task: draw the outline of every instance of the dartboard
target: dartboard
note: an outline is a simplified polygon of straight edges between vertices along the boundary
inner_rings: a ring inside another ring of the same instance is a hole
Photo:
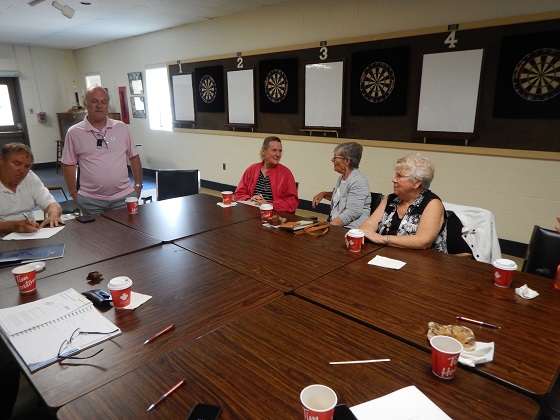
[[[267,97],[271,102],[278,103],[285,99],[287,95],[288,91],[288,79],[285,73],[278,69],[275,69],[269,72],[264,81],[265,85],[265,92]]]
[[[200,81],[199,86],[199,93],[202,100],[206,103],[210,103],[214,101],[216,97],[217,93],[217,88],[215,80],[209,75],[204,75]]]
[[[393,90],[395,82],[395,76],[391,67],[387,64],[383,62],[374,62],[365,68],[360,78],[360,90],[364,98],[368,101],[374,103],[378,103],[384,101],[389,97]]]
[[[551,99],[560,94],[560,50],[552,48],[542,48],[531,52],[521,59],[514,70],[512,80],[513,86],[518,95],[529,101],[545,101]]]

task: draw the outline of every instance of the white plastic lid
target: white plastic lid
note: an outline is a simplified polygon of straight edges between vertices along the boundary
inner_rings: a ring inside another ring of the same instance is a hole
[[[273,205],[271,204],[262,204],[261,206],[260,204],[260,209],[263,210],[271,210],[273,209]]]
[[[497,268],[499,268],[505,270],[517,270],[517,265],[514,261],[507,259],[498,259],[493,262],[493,265]]]
[[[120,276],[114,278],[109,281],[108,286],[109,290],[122,290],[127,288],[131,286],[133,282],[132,281],[131,279],[125,276]]]
[[[364,237],[365,235],[363,231],[359,229],[350,229],[347,235],[353,237]]]

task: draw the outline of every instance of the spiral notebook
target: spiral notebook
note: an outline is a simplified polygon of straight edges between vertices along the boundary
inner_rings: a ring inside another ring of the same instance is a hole
[[[121,334],[121,330],[108,320],[93,306],[92,302],[73,289],[69,289],[55,295],[32,302],[0,310],[0,329],[28,367],[30,371],[34,372],[59,360],[59,351],[63,342],[70,339],[73,333],[78,328],[82,331],[94,331],[108,334],[80,334],[63,352],[63,356],[73,355]]]

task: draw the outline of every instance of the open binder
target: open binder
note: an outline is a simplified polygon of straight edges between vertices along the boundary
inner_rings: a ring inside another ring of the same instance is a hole
[[[69,289],[65,291],[49,297],[25,304],[0,310],[0,329],[28,367],[30,371],[34,372],[59,360],[58,354],[62,344],[65,340],[69,340],[73,333],[78,328],[83,331],[92,331],[109,334],[93,334],[79,335],[64,352],[64,356],[73,355],[121,334],[121,330],[108,320],[93,306],[92,302],[73,289]]]

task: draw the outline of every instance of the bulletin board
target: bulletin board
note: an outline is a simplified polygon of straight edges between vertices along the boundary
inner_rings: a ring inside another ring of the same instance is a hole
[[[195,79],[192,90],[195,100],[190,114],[175,113],[174,129],[193,128],[187,119],[194,115],[197,129],[214,130],[231,130],[230,119],[249,121],[253,115],[255,131],[267,134],[303,136],[302,130],[308,127],[336,127],[337,135],[342,138],[409,143],[431,142],[451,146],[560,152],[560,14],[552,12],[553,20],[540,16],[503,20],[492,26],[492,22],[465,23],[398,34],[377,35],[349,40],[327,40],[299,47],[289,46],[268,51],[233,53],[221,57],[175,62],[168,65],[171,89],[176,90],[174,77],[182,72],[192,73],[204,69],[223,69],[223,87],[219,83],[217,72],[213,74],[218,92],[223,89],[223,106],[216,102],[214,112],[200,111],[196,99],[199,89]],[[535,58],[545,56],[555,72],[551,73],[552,82],[546,84],[546,93],[534,90],[529,84],[530,72],[535,71]],[[243,90],[228,86],[229,69],[250,69],[259,77],[252,95]],[[332,73],[325,76],[308,68],[309,63],[334,63],[338,63]],[[269,106],[264,102],[273,96],[263,91],[272,87],[279,98],[290,98],[293,102],[282,108],[282,102]],[[259,72],[261,62],[267,73],[275,76],[265,84]],[[456,132],[470,134],[468,146],[457,140]],[[245,104],[240,115],[232,115],[233,104]],[[172,103],[180,108],[191,99],[177,98]],[[327,132],[308,135],[333,136]],[[251,108],[249,98],[255,101]]]
[[[305,65],[305,128],[342,128],[343,106],[343,93],[344,61],[318,62]]]

